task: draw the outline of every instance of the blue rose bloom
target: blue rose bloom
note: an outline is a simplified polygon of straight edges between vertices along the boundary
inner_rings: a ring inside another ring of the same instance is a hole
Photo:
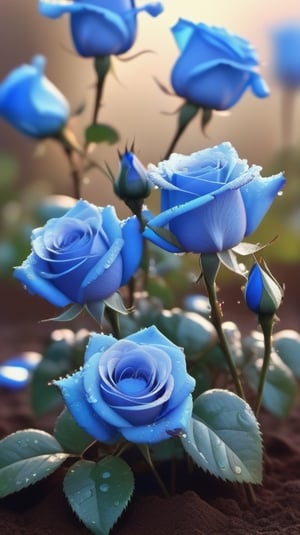
[[[246,303],[249,309],[255,313],[262,315],[274,315],[278,309],[282,301],[283,291],[279,284],[274,277],[257,263],[255,263],[252,267],[249,273],[247,282],[244,289],[244,294]]]
[[[256,52],[251,44],[243,38],[230,33],[222,28],[208,26],[203,23],[196,24],[187,20],[179,19],[178,23],[173,27],[172,31],[181,53],[173,68],[171,75],[171,82],[176,93],[190,102],[201,107],[218,110],[225,110],[230,108],[238,102],[246,90],[250,87],[255,96],[262,98],[269,95],[269,91],[265,82],[258,73],[258,60]]]
[[[71,376],[53,382],[60,388],[66,404],[77,423],[91,435],[103,442],[112,443],[122,436],[129,441],[135,443],[156,443],[170,438],[175,435],[182,436],[187,430],[191,416],[193,403],[191,394],[195,385],[195,380],[187,373],[184,352],[158,331],[156,327],[151,326],[118,341],[114,337],[101,334],[93,334],[86,349],[84,367]]]
[[[273,51],[273,70],[276,77],[281,84],[286,87],[291,89],[300,87],[300,22],[292,21],[280,25],[271,32]]]
[[[161,213],[148,221],[144,236],[160,247],[171,252],[217,253],[231,248],[242,242],[243,238],[255,231],[277,195],[284,185],[285,179],[282,173],[265,178],[260,175],[261,167],[254,165],[249,167],[246,160],[240,159],[236,151],[228,141],[219,145],[196,152],[190,155],[172,154],[169,159],[161,162],[156,166],[150,164],[147,169],[150,181],[161,189]],[[168,234],[173,235],[175,239],[168,239]]]
[[[32,233],[32,251],[23,264],[15,269],[14,276],[24,284],[30,293],[37,294],[57,306],[64,306],[71,303],[84,304],[104,300],[109,297],[130,279],[140,264],[143,248],[142,238],[138,221],[136,217],[131,217],[121,222],[116,215],[114,207],[108,206],[99,208],[83,200],[79,200],[74,207],[61,217],[50,219],[44,227],[35,229]]]
[[[44,72],[46,61],[43,56],[37,55],[32,60],[31,65],[23,65],[12,71],[0,85],[0,115],[15,128],[23,134],[36,138],[42,138],[54,135],[60,131],[69,119],[70,112],[69,105],[65,98],[53,84],[44,76]]]
[[[162,12],[163,8],[159,2],[153,3],[149,3],[144,6],[136,8],[134,0],[93,0],[55,1],[39,0],[39,12],[43,15],[53,18],[57,18],[65,14],[70,14],[71,31],[74,44],[79,55],[86,57],[99,57],[113,54],[115,55],[122,54],[132,47],[136,37],[137,24],[136,20],[138,12],[145,11],[150,15],[154,17],[158,15]]]

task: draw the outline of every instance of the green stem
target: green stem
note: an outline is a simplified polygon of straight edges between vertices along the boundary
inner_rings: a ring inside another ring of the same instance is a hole
[[[171,142],[167,151],[163,159],[165,160],[169,158],[170,155],[173,151],[179,139],[182,135],[186,129],[188,125],[198,112],[199,111],[199,107],[189,102],[185,102],[179,111],[178,122],[177,130],[174,137]]]
[[[164,483],[160,477],[152,461],[151,455],[150,454],[149,447],[146,443],[145,445],[139,445],[139,448],[143,456],[151,470],[153,475],[155,478],[161,490],[163,495],[167,498],[171,497]]]
[[[263,396],[263,392],[267,373],[270,361],[272,349],[272,335],[274,315],[259,315],[259,322],[261,326],[264,338],[264,352],[263,363],[260,375],[257,395],[255,409],[256,418],[259,414]]]
[[[100,109],[103,92],[106,76],[110,68],[110,56],[105,56],[103,57],[96,57],[94,61],[94,65],[97,76],[97,82],[95,98],[94,107],[92,118],[92,124],[96,124],[99,110]]]
[[[242,399],[246,400],[243,388],[231,353],[230,348],[222,327],[222,313],[220,304],[217,298],[216,285],[216,278],[219,268],[220,262],[216,254],[202,254],[200,260],[202,271],[211,308],[211,320],[217,332],[222,349],[234,383],[237,393]]]
[[[110,322],[112,329],[112,333],[115,338],[120,339],[121,337],[120,325],[118,312],[109,307],[106,307],[105,312]]]
[[[80,173],[78,168],[75,164],[73,158],[73,150],[70,146],[64,145],[64,150],[68,160],[71,172],[71,174],[73,185],[73,194],[76,199],[80,199],[81,197],[81,178]]]

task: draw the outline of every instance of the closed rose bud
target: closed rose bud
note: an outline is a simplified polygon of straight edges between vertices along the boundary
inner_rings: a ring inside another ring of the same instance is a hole
[[[249,309],[261,316],[274,315],[281,303],[283,295],[283,290],[268,269],[266,265],[264,270],[257,262],[252,267],[249,273],[248,280],[245,286],[244,293],[246,303]]]
[[[149,196],[151,189],[151,184],[148,179],[146,169],[134,153],[126,149],[123,155],[120,155],[120,170],[119,175],[115,181],[114,186],[114,190],[118,197],[125,200],[133,199],[131,200],[143,199]]]

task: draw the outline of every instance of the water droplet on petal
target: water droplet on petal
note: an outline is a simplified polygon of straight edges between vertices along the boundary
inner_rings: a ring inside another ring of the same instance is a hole
[[[240,473],[241,475],[242,470],[240,466],[235,466],[234,468],[234,472],[239,475]]]
[[[103,472],[102,477],[102,478],[107,479],[111,477],[111,473],[109,472]]]

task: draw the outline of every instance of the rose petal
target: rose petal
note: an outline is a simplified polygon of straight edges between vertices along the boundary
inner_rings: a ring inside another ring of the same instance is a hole
[[[169,438],[174,434],[185,434],[189,424],[192,412],[193,404],[192,396],[190,395],[184,400],[182,404],[177,407],[167,416],[149,425],[143,426],[120,427],[121,434],[129,441],[136,443],[141,443],[148,444],[160,442]]]
[[[69,377],[54,381],[54,384],[59,387],[61,391],[67,406],[70,412],[80,427],[99,440],[106,443],[113,443],[117,441],[119,434],[115,428],[109,425],[96,414],[93,409],[94,406],[87,401],[84,390],[83,379],[83,372],[79,371]]]

